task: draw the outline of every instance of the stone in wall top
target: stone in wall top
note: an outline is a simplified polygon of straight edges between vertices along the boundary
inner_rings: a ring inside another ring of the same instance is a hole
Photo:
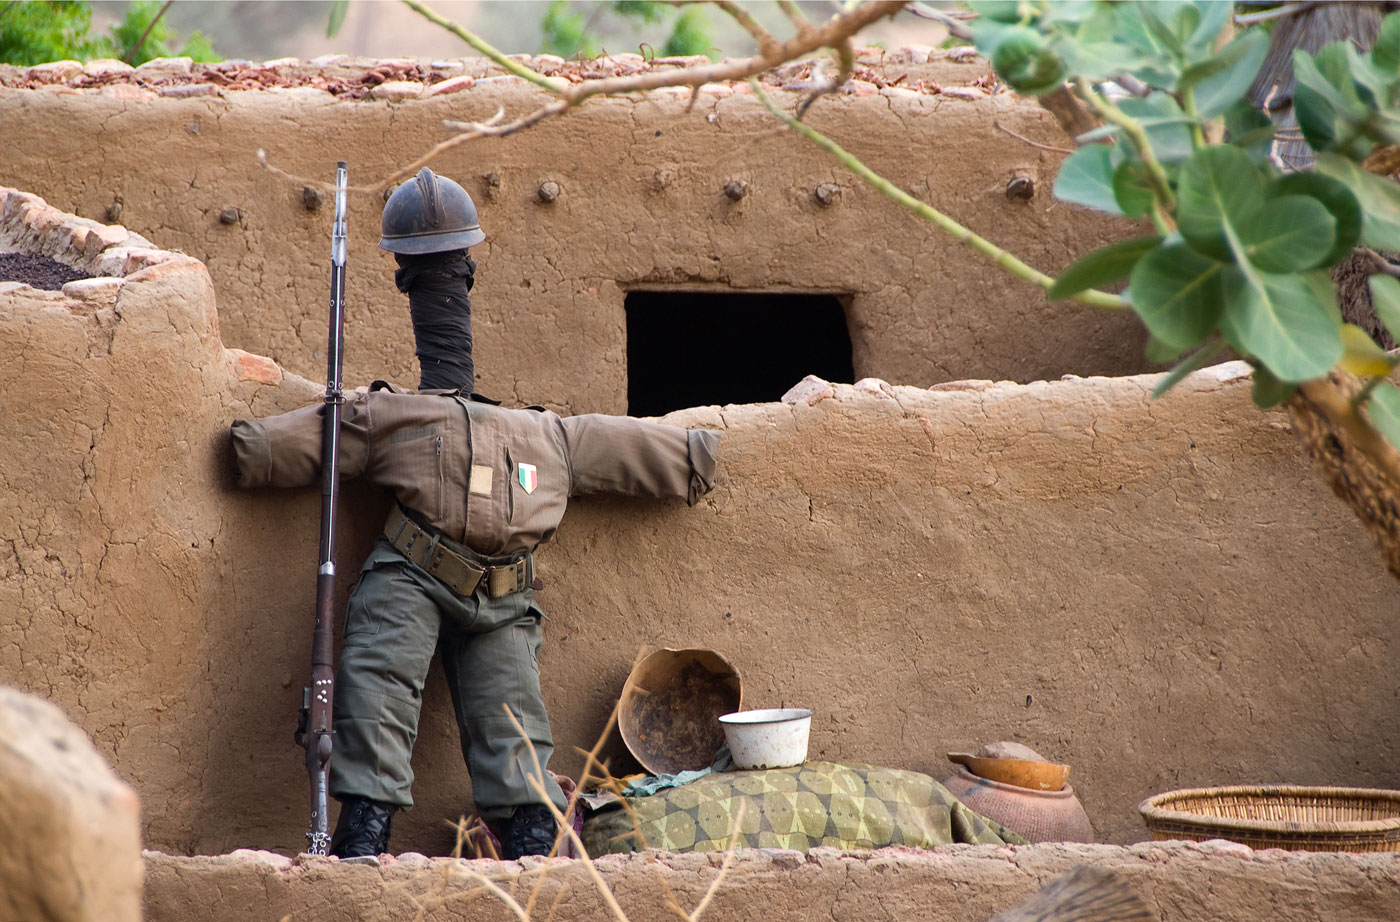
[[[95,92],[126,99],[215,95],[222,91],[303,88],[345,99],[402,101],[465,89],[477,84],[517,82],[486,57],[449,60],[357,58],[345,55],[325,55],[306,62],[292,56],[258,63],[239,59],[203,65],[185,57],[154,59],[136,68],[111,59],[54,62],[27,68],[0,64],[0,87]],[[947,51],[912,45],[895,51],[867,47],[858,51],[853,76],[841,92],[868,98],[896,88],[900,95],[940,95],[971,101],[1005,89],[993,79],[986,61],[957,48]],[[580,61],[569,61],[552,54],[508,56],[548,77],[558,77],[570,83],[709,65],[705,56],[646,57],[629,52]],[[817,58],[790,62],[760,77],[772,86],[801,92],[814,84],[813,68],[825,67]],[[736,90],[747,85],[742,81],[730,85]]]

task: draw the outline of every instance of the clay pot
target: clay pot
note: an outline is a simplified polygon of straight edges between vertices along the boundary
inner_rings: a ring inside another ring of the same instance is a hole
[[[1084,808],[1069,785],[1058,791],[1038,791],[980,778],[962,767],[942,782],[949,791],[970,809],[1009,828],[1032,842],[1095,842],[1094,832]]]

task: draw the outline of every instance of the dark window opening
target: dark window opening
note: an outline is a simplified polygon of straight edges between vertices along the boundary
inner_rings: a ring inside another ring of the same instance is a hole
[[[692,406],[775,401],[809,373],[833,382],[853,382],[852,346],[841,299],[834,295],[747,293],[691,291],[635,291],[626,295],[628,395],[628,413],[637,416],[653,416]]]

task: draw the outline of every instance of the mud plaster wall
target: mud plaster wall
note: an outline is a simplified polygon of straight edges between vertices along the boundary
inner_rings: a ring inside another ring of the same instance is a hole
[[[784,850],[741,850],[702,918],[761,919],[783,922],[830,918],[858,922],[917,919],[933,922],[979,922],[1014,906],[1064,872],[1084,863],[1111,869],[1125,877],[1162,922],[1333,922],[1388,922],[1400,916],[1400,865],[1395,856],[1256,852],[1229,842],[1192,845],[1173,843],[1128,848],[1056,844],[1014,848],[955,846],[929,853],[895,848],[855,855],[820,848],[807,856]],[[407,855],[379,866],[338,864],[325,858],[294,861],[264,853],[242,852],[234,855],[189,859],[147,853],[146,922],[175,922],[289,918],[293,922],[388,922],[410,918],[433,922],[468,919],[489,922],[514,918],[468,874],[490,875],[523,904],[533,896],[536,914],[587,922],[613,920],[579,862],[553,861],[545,877],[539,859],[521,862],[527,873],[511,878],[495,862],[454,862]],[[686,912],[695,907],[718,874],[720,855],[605,856],[597,865],[631,922],[658,922],[676,917],[665,902],[668,890]]]
[[[783,132],[744,86],[709,85],[688,113],[689,90],[659,91],[646,98],[601,99],[515,136],[475,141],[434,158],[432,168],[459,180],[476,199],[488,241],[472,250],[481,268],[473,299],[480,389],[498,397],[578,412],[626,411],[625,293],[639,288],[833,293],[845,299],[856,373],[918,386],[971,377],[1025,381],[1067,374],[1124,374],[1145,370],[1140,327],[1127,316],[1064,303],[1049,307],[1036,288],[1012,278],[876,192],[811,144]],[[300,186],[258,169],[254,152],[265,148],[277,166],[301,177],[332,181],[337,158],[349,161],[352,185],[377,181],[447,137],[441,120],[521,116],[546,100],[519,78],[497,76],[450,95],[405,101],[341,101],[321,90],[302,88],[171,98],[125,83],[85,92],[61,85],[38,89],[0,88],[0,132],[8,139],[0,183],[38,193],[66,211],[100,219],[117,200],[128,228],[204,260],[216,284],[226,345],[265,355],[314,381],[323,377],[330,209],[308,212]],[[812,108],[810,121],[892,180],[1045,271],[1056,272],[1080,254],[1132,230],[1052,200],[1048,190],[1063,155],[1015,141],[996,125],[1052,147],[1068,145],[1052,118],[1029,101],[958,86],[969,98],[868,87],[876,95],[830,97]],[[393,258],[376,248],[382,198],[366,194],[351,196],[346,373],[357,384],[381,377],[417,384],[405,299],[392,285]],[[946,62],[902,69],[949,87],[986,75],[986,64]],[[1017,175],[1034,179],[1038,191],[1029,203],[1007,201],[1006,186]],[[747,198],[731,203],[722,188],[735,179],[750,184]],[[839,187],[834,204],[823,208],[813,196],[821,183]],[[542,182],[556,181],[562,194],[547,205],[535,197]],[[218,220],[228,206],[241,216],[232,226]],[[788,108],[801,96],[776,90]]]
[[[810,755],[946,773],[944,753],[1017,738],[1075,766],[1072,780],[1103,838],[1122,843],[1143,836],[1134,806],[1149,794],[1181,786],[1276,781],[1391,787],[1398,785],[1394,615],[1400,593],[1362,529],[1301,456],[1282,414],[1254,412],[1240,363],[1196,373],[1166,400],[1150,402],[1154,376],[919,389],[866,381],[855,387],[806,382],[786,404],[697,408],[668,419],[725,431],[719,485],[701,504],[580,499],[539,559],[549,620],[541,670],[559,752],[554,768],[572,774],[602,726],[639,647],[696,645],[721,650],[744,675],[746,706],[806,705],[817,710]],[[303,846],[305,778],[290,734],[308,664],[319,492],[233,491],[225,435],[229,419],[280,412],[319,399],[322,387],[221,343],[212,279],[194,258],[103,243],[103,232],[12,192],[1,210],[4,238],[113,277],[42,293],[10,282],[0,289],[0,627],[0,677],[63,705],[142,797],[147,845],[170,852],[213,853],[248,845],[292,852]],[[471,803],[447,695],[436,671],[430,682],[415,760],[417,808],[395,821],[396,848],[442,854],[451,844],[445,824]],[[385,512],[385,499],[355,484],[346,494],[341,573],[347,582]],[[627,768],[615,740],[606,755]]]

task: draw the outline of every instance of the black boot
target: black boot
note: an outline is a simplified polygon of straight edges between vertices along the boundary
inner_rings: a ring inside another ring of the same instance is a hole
[[[352,796],[344,799],[330,848],[330,854],[342,858],[374,856],[387,852],[392,818],[398,807],[366,798]]]
[[[520,805],[511,817],[499,823],[499,837],[503,860],[514,860],[526,855],[548,855],[553,848],[556,839],[557,827],[554,817],[548,806],[541,804]]]

